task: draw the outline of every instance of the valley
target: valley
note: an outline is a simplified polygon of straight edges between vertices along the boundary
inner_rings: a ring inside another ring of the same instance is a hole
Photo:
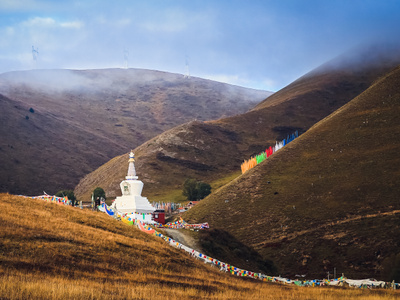
[[[398,243],[400,239],[398,189],[400,145],[398,141],[400,104],[400,58],[392,53],[388,58],[361,66],[331,67],[335,60],[312,71],[257,104],[249,105],[245,112],[220,117],[215,120],[190,116],[189,123],[164,108],[166,97],[160,87],[145,109],[138,100],[125,104],[122,95],[118,98],[106,88],[100,94],[89,89],[84,96],[71,96],[64,88],[80,91],[80,85],[69,79],[71,86],[38,95],[36,89],[28,93],[2,83],[1,106],[10,113],[3,115],[3,136],[8,138],[1,146],[3,165],[3,189],[22,186],[32,193],[41,194],[37,179],[52,184],[72,186],[85,174],[74,189],[78,199],[89,204],[91,192],[97,185],[105,189],[108,200],[119,196],[119,182],[125,177],[127,155],[114,152],[129,148],[134,139],[135,167],[144,185],[143,193],[150,201],[181,202],[182,184],[187,177],[210,183],[213,188],[211,194],[181,216],[189,223],[209,222],[211,230],[186,235],[182,232],[169,233],[216,259],[234,264],[241,268],[292,278],[299,274],[308,278],[324,278],[335,271],[349,278],[373,278],[386,281],[398,280]],[[96,294],[98,299],[114,293],[120,298],[132,297],[133,293],[149,298],[186,296],[228,299],[233,295],[256,297],[270,293],[272,299],[286,299],[281,287],[230,277],[164,245],[132,228],[98,213],[29,200],[3,193],[0,203],[7,214],[0,216],[6,225],[2,232],[1,275],[5,280],[0,293],[8,293],[16,287],[10,282],[16,280],[23,288],[9,299],[16,299],[27,296],[37,298],[53,289],[57,281],[65,287],[60,293],[72,298],[77,295]],[[332,300],[336,297],[390,299],[397,297],[396,291],[366,294],[362,291],[320,289],[306,292],[293,286],[283,290],[309,300],[314,296]],[[298,137],[243,174],[240,170],[240,163],[264,151],[295,131]],[[87,85],[102,85],[101,72],[86,71]],[[96,284],[98,280],[113,284],[99,292]],[[43,285],[42,277],[51,282],[42,289],[31,289],[30,285]],[[107,115],[101,110],[114,113],[107,122],[99,121]],[[36,106],[26,101],[32,92],[35,96]],[[104,96],[103,107],[91,103]],[[77,155],[72,145],[76,145],[86,155]],[[99,157],[106,162],[95,170],[90,169],[101,161]],[[117,86],[120,71],[113,70]],[[140,117],[124,115],[138,110]],[[134,131],[147,132],[145,136],[132,135]],[[20,247],[33,250],[32,254],[21,252]],[[80,288],[66,292],[71,283]],[[28,271],[32,279],[21,275],[22,270]],[[78,284],[76,277],[86,282],[85,287]],[[179,112],[179,100],[171,106]],[[224,107],[231,104],[225,103],[219,107],[223,115]],[[367,48],[361,55],[368,56],[370,52]],[[30,211],[29,216],[23,217],[25,209]],[[71,103],[80,108],[71,111]],[[182,122],[173,127],[172,120]],[[140,270],[132,276],[130,269]],[[20,182],[29,182],[35,189]],[[33,222],[33,218],[47,221]],[[135,283],[136,289],[127,288]],[[61,108],[67,113],[57,113]]]

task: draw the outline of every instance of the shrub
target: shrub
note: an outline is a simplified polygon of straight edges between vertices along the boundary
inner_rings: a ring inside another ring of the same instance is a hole
[[[207,183],[201,182],[203,181],[198,181],[195,179],[188,179],[190,178],[186,179],[183,185],[183,195],[186,196],[189,201],[194,201],[203,199],[211,193],[211,186]]]

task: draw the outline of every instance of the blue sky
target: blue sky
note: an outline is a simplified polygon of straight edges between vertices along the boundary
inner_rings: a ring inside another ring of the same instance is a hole
[[[277,91],[312,69],[359,44],[383,37],[394,40],[400,38],[400,1],[396,0],[259,0],[230,0],[182,0],[116,0],[112,1],[98,0],[63,1],[43,0],[0,0],[0,73],[16,70],[65,68],[70,69],[105,68],[124,68],[126,55],[129,67],[151,69],[185,74],[187,61],[191,75],[253,88]],[[35,62],[32,53],[32,45],[39,53]]]

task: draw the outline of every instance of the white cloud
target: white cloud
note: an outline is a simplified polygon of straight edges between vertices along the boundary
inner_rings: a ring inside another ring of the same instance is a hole
[[[29,27],[27,28],[34,27],[53,27],[56,25],[56,21],[52,18],[48,17],[47,18],[39,17],[35,17],[28,20],[22,22],[21,25],[24,27]]]
[[[241,86],[245,86],[251,88],[269,91],[275,91],[279,88],[278,84],[279,84],[276,80],[269,78],[259,78],[259,80],[256,78],[249,78],[245,75],[219,74],[201,74],[200,77],[212,80],[229,84]]]
[[[4,28],[0,28],[0,47],[6,47],[11,44],[12,40],[14,37],[15,33],[15,29],[12,27],[8,27],[10,26]]]
[[[78,29],[82,29],[80,28],[84,27],[84,23],[80,21],[74,21],[72,22],[66,22],[60,23],[60,26],[64,28]]]
[[[1,63],[0,72],[4,70],[11,69],[50,68],[56,68],[66,61],[76,56],[76,49],[87,36],[87,31],[81,29],[85,27],[85,23],[79,20],[68,17],[58,20],[56,16],[36,16],[19,21],[20,22],[0,27],[0,41]],[[32,57],[32,46],[39,49],[39,54],[35,63]]]
[[[33,27],[52,28],[58,27],[72,29],[79,29],[83,27],[84,23],[80,21],[58,22],[54,19],[50,17],[34,17],[22,22],[21,25],[22,27],[33,28]]]
[[[276,91],[279,87],[279,83],[275,80],[270,78],[263,78],[261,82],[260,88],[265,89],[272,91]]]
[[[214,81],[216,81],[230,84],[237,85],[247,85],[245,84],[249,81],[243,78],[242,78],[238,75],[217,74],[216,74],[210,74],[206,75],[202,75],[200,76]]]

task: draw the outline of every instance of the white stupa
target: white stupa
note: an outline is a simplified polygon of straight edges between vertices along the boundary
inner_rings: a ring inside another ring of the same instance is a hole
[[[116,198],[112,206],[113,210],[121,214],[128,214],[133,219],[138,219],[145,223],[152,223],[152,214],[156,209],[151,205],[146,197],[141,196],[142,190],[144,185],[142,181],[138,180],[138,176],[136,176],[136,172],[134,164],[134,154],[132,150],[129,155],[129,164],[127,176],[125,178],[120,184],[122,196]]]

